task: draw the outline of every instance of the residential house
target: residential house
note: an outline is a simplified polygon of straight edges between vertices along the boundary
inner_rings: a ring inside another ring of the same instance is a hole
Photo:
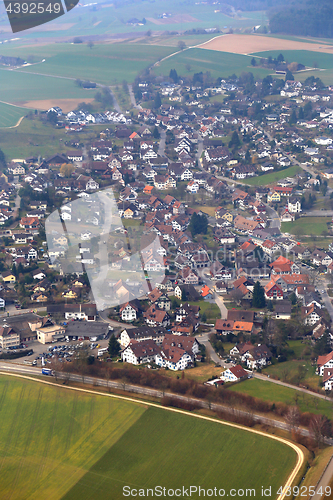
[[[229,368],[221,373],[221,379],[226,382],[239,382],[240,380],[248,378],[249,376],[248,372],[244,370],[241,366],[242,365],[236,365],[230,368]]]

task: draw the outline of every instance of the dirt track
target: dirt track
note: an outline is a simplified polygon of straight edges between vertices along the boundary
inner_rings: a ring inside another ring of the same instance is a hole
[[[228,35],[222,35],[198,46],[205,49],[242,54],[246,55],[264,51],[277,50],[305,50],[317,52],[321,52],[333,54],[333,45],[321,43],[312,43],[296,41],[256,35],[245,35],[232,34]]]

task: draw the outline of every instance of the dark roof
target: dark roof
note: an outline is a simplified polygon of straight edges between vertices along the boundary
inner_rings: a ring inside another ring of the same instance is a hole
[[[66,328],[66,335],[82,336],[86,336],[90,337],[103,335],[103,336],[107,334],[109,327],[107,323],[100,321],[93,322],[81,321],[70,321]]]
[[[290,314],[291,312],[291,302],[287,300],[279,300],[275,307],[275,312],[278,313],[285,313]]]
[[[236,321],[253,322],[254,320],[254,312],[252,311],[238,310],[228,310],[228,314],[227,317],[228,321],[233,320],[231,321]]]

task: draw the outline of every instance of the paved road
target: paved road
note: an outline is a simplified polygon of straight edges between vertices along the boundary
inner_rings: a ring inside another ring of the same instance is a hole
[[[318,276],[317,280],[316,285],[319,290],[320,295],[325,306],[333,322],[333,308],[331,300],[327,292],[327,287],[328,285],[324,277],[320,276]]]
[[[203,408],[209,408],[213,410],[226,412],[232,414],[242,416],[251,416],[255,421],[260,422],[285,431],[289,431],[288,425],[283,421],[272,419],[253,413],[223,405],[211,403],[200,399],[189,397],[149,388],[138,386],[124,382],[118,382],[82,375],[63,373],[58,373],[57,377],[61,379],[88,384],[90,385],[106,387],[149,396],[157,398],[161,398],[167,395],[186,402],[199,405]],[[42,372],[40,368],[22,366],[0,362],[0,369],[4,372],[14,373],[27,375],[40,376]],[[306,429],[300,427],[299,432],[305,436],[309,436],[310,432]],[[333,445],[333,439],[326,439],[327,444]]]
[[[162,129],[160,136],[159,146],[158,151],[158,155],[163,157],[167,156],[165,154],[166,136],[166,130],[164,129]]]
[[[201,165],[200,161],[204,148],[203,139],[198,133],[198,146],[197,150],[196,157],[198,161],[198,164]]]
[[[142,109],[142,107],[141,105],[137,105],[134,94],[132,85],[128,84],[129,95],[130,97],[131,103],[133,107],[138,109]]]
[[[208,354],[211,360],[216,364],[221,365],[219,366],[224,366],[224,364],[215,351],[209,340],[209,336],[213,331],[212,329],[210,332],[203,334],[199,334],[195,336],[199,343],[204,345],[206,349],[206,355]]]
[[[325,493],[325,487],[329,486],[332,480],[333,474],[333,456],[332,456],[326,467],[326,468],[321,478],[317,484],[316,487],[316,492],[319,491]],[[320,493],[316,493],[315,495],[311,496],[310,497],[311,500],[319,500],[323,499],[328,498],[327,496],[324,496]],[[330,494],[329,498],[331,498]]]

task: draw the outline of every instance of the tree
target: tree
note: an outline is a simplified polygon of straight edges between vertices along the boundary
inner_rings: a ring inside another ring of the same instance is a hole
[[[252,302],[252,306],[256,308],[264,308],[265,306],[266,300],[265,302],[264,288],[261,286],[259,281],[257,281],[254,286],[253,293]]]
[[[234,131],[232,135],[231,139],[228,145],[229,148],[232,149],[236,149],[240,147],[241,143],[241,142],[238,135],[236,131]]]
[[[253,57],[251,61],[251,65],[254,66],[256,66],[256,59]]]
[[[194,236],[197,234],[207,234],[208,225],[208,221],[207,217],[203,214],[204,215],[199,215],[195,212],[194,212],[191,218],[191,220],[189,226],[192,236]]]
[[[289,125],[293,125],[296,124],[297,120],[296,112],[295,109],[293,109],[289,119]]]
[[[185,49],[186,47],[186,43],[184,41],[180,40],[177,45],[178,45],[178,47],[181,51]]]
[[[176,69],[171,69],[169,75],[169,77],[175,82],[173,83],[177,83],[179,78],[177,73]]]
[[[94,46],[94,45],[93,41],[89,40],[87,44],[87,45],[91,50]]]
[[[1,167],[5,169],[7,165],[5,156],[4,152],[0,149],[0,167]]]
[[[330,434],[330,425],[328,419],[323,415],[314,415],[310,421],[309,430],[312,437],[319,448],[323,442],[325,436]]]
[[[282,53],[280,53],[277,58],[277,61],[280,63],[284,61],[284,57]]]
[[[285,416],[285,419],[290,431],[290,432],[295,431],[299,427],[300,415],[297,406],[290,406]]]
[[[108,346],[108,350],[110,357],[114,357],[118,355],[121,349],[120,348],[119,342],[117,340],[114,334],[112,334],[110,338]]]
[[[158,139],[160,138],[160,134],[157,127],[155,126],[153,131],[153,135],[154,139]]]
[[[288,81],[292,81],[294,80],[294,76],[293,75],[289,69],[287,69],[285,78],[285,82]]]
[[[49,111],[47,114],[47,121],[55,125],[56,124],[58,120],[58,116],[56,112],[54,111]]]
[[[69,177],[70,177],[72,173],[73,173],[75,169],[74,165],[70,164],[67,164],[65,163],[61,165],[60,172],[61,175],[68,178]]]
[[[161,106],[162,103],[161,98],[159,93],[156,93],[154,100],[154,108],[157,109]]]

